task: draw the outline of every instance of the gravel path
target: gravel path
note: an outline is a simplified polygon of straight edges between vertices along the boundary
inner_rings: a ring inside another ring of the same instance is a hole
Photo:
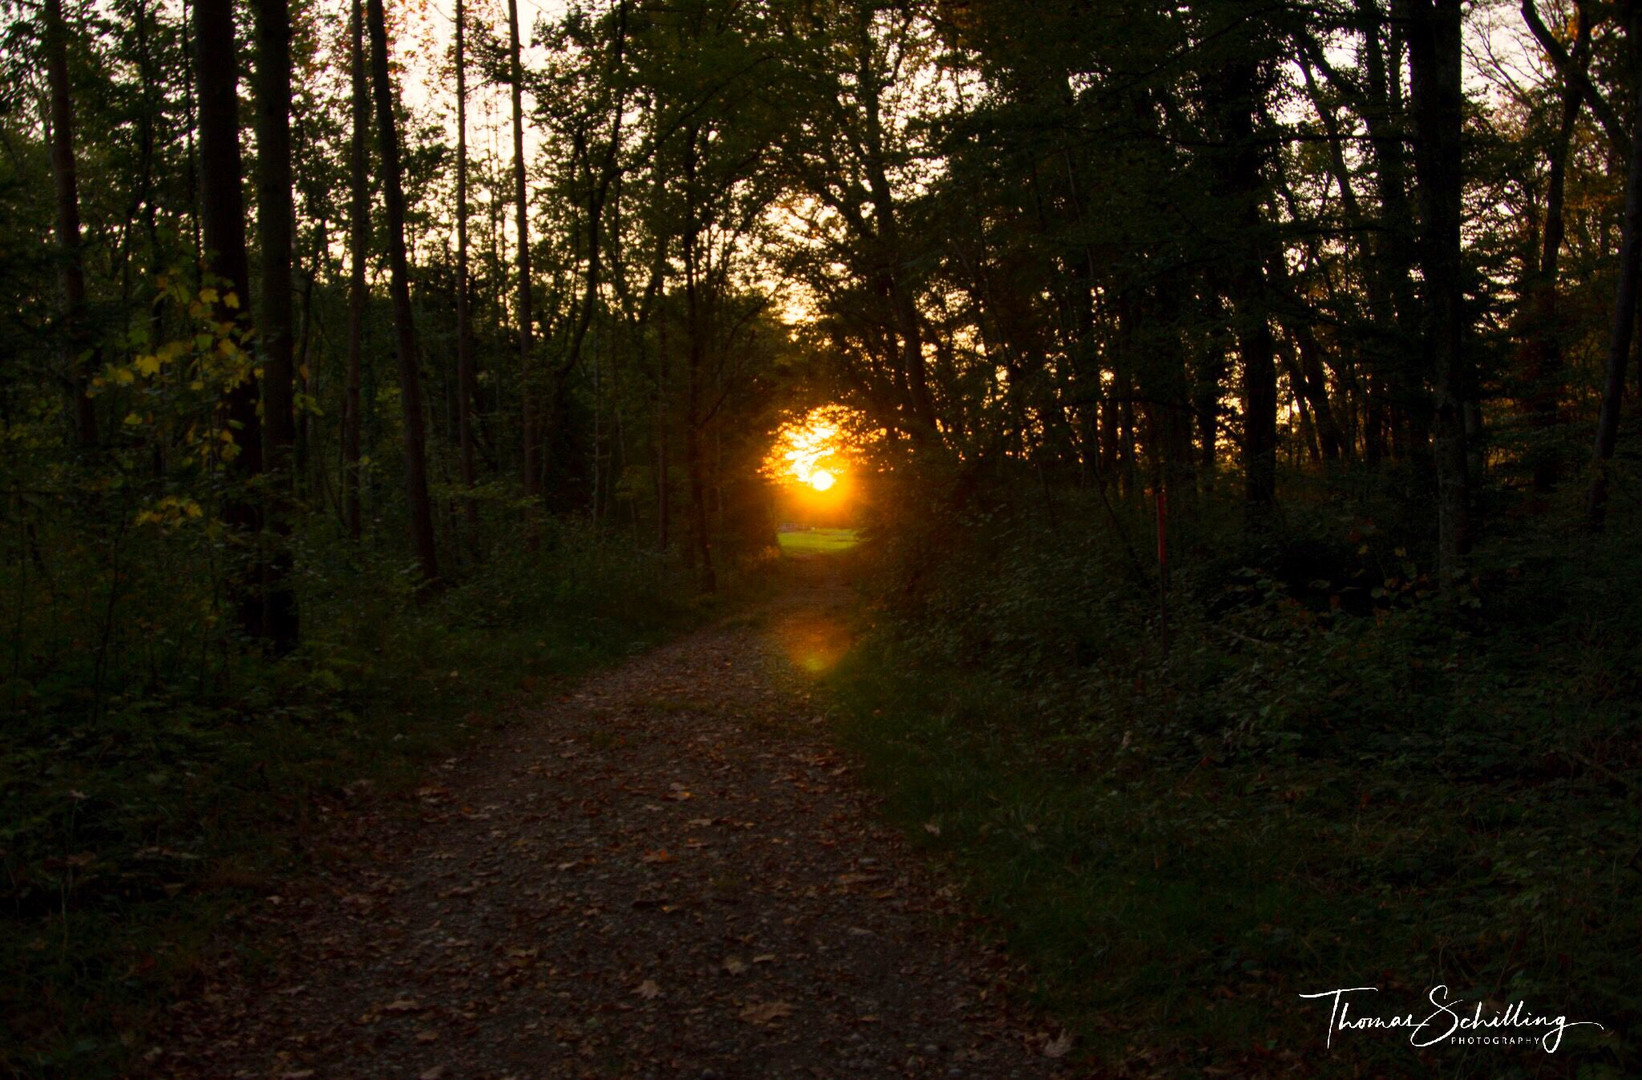
[[[415,795],[419,813],[408,815],[369,797],[334,813],[324,874],[284,888],[254,915],[283,947],[261,976],[242,976],[238,964],[173,1014],[170,1033],[146,1058],[157,1076],[488,1080],[540,1078],[1054,1077],[1061,1045],[1006,1003],[1013,970],[996,954],[965,936],[953,890],[874,817],[874,808],[808,697],[808,674],[827,669],[848,644],[844,595],[824,560],[799,569],[797,583],[750,616],[701,631],[588,680],[569,696],[527,708],[520,721],[441,767]]]

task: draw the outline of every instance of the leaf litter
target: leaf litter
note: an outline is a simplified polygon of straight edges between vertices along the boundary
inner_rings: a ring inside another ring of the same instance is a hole
[[[546,692],[462,758],[448,760],[403,798],[362,791],[348,813],[331,815],[314,869],[283,884],[241,916],[232,934],[268,943],[273,963],[252,969],[227,948],[194,999],[173,1007],[161,1038],[142,1058],[155,1077],[419,1077],[442,1080],[621,1077],[695,1080],[803,1076],[999,1078],[1070,1077],[1071,1038],[1018,1005],[1021,970],[962,929],[973,925],[951,884],[874,815],[874,798],[853,781],[853,763],[828,742],[791,641],[846,634],[847,594],[819,563],[757,613],[702,630],[590,679],[568,695]]]

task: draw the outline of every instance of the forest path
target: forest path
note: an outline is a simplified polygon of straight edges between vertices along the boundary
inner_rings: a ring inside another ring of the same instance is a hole
[[[174,1077],[401,1078],[484,1080],[551,1078],[1050,1077],[1046,1032],[1030,1030],[1003,1002],[1010,968],[997,954],[963,934],[954,892],[875,813],[810,700],[807,673],[828,668],[848,645],[848,598],[833,560],[818,556],[793,566],[789,587],[748,615],[707,628],[587,680],[564,698],[524,707],[519,721],[436,770],[407,815],[376,799],[332,814],[319,875],[268,899],[253,918],[286,947],[259,979],[229,974],[175,1013],[168,1036],[147,1058],[155,1074]]]

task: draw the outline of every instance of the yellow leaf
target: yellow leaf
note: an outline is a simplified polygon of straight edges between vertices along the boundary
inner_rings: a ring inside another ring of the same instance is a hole
[[[218,302],[219,298],[219,293],[215,288],[209,287],[205,287],[200,290],[199,295],[199,299],[202,304],[214,304]]]
[[[145,376],[153,376],[158,374],[161,366],[160,358],[152,353],[138,358],[135,363],[136,371]]]
[[[222,301],[225,307],[236,311],[240,306],[239,298],[235,292],[231,291],[223,296]]]
[[[741,1020],[757,1025],[763,1025],[792,1015],[794,1006],[782,1001],[767,1002],[750,1004],[743,1008],[739,1015]]]

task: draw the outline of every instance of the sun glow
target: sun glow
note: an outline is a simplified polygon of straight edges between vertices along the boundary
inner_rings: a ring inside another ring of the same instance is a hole
[[[838,485],[844,474],[844,456],[846,452],[838,419],[828,415],[828,410],[816,409],[781,430],[766,462],[766,471],[780,481],[810,487],[814,492],[824,493]]]

